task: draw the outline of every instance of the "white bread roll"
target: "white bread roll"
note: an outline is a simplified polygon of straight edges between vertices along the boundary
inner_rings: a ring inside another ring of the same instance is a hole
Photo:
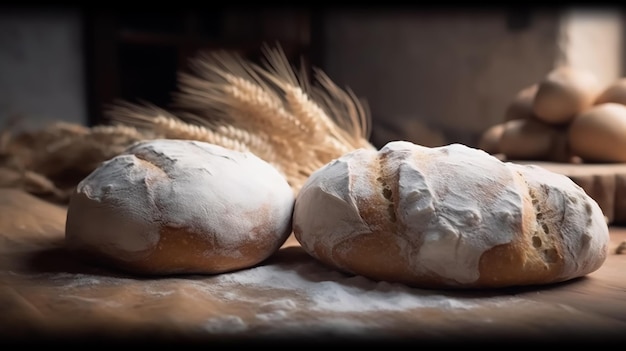
[[[79,183],[70,200],[66,224],[66,243],[68,248],[81,256],[128,271],[141,274],[220,273],[250,267],[268,258],[284,243],[291,232],[291,220],[295,195],[287,181],[274,167],[251,153],[242,153],[208,143],[184,140],[151,140],[139,142],[131,146],[123,153],[105,162]]]
[[[602,265],[608,254],[609,233],[605,218],[598,204],[568,177],[534,166],[503,162],[481,150],[458,144],[430,148],[403,141],[387,143],[380,151],[360,149],[347,154],[329,163],[311,175],[298,194],[295,202],[293,225],[295,238],[309,254],[337,270],[379,280],[427,288],[483,288],[554,283],[582,276],[594,271]]]

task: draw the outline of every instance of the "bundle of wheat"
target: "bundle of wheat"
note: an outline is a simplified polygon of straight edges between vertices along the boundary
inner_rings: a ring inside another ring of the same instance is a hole
[[[263,50],[265,61],[260,65],[243,58],[240,54],[228,51],[201,52],[190,63],[191,73],[180,73],[173,104],[169,109],[146,103],[115,102],[105,112],[112,125],[101,125],[90,128],[66,123],[56,123],[43,130],[5,137],[0,150],[0,169],[12,170],[11,176],[0,177],[0,186],[22,184],[25,189],[36,189],[40,193],[52,194],[54,199],[63,202],[76,184],[102,162],[118,154],[136,140],[160,138],[198,140],[220,145],[235,150],[252,152],[277,168],[286,178],[296,193],[311,173],[331,160],[357,148],[375,148],[369,141],[371,121],[366,103],[358,99],[352,91],[339,89],[320,69],[314,69],[315,77],[311,81],[302,66],[299,71],[292,66],[279,46],[273,49],[264,45]],[[16,181],[16,174],[21,174],[21,181]],[[30,174],[30,180],[25,180],[25,174]]]
[[[55,202],[66,203],[76,184],[104,161],[120,153],[133,142],[159,136],[149,131],[140,131],[131,126],[118,125],[112,126],[97,126],[90,128],[77,124],[55,121],[38,130],[27,130],[12,134],[8,128],[4,129],[0,136],[0,187],[20,188],[32,194],[44,197]]]
[[[203,52],[191,61],[192,73],[180,73],[179,78],[179,91],[174,94],[174,103],[170,111],[148,104],[135,104],[120,102],[112,106],[106,113],[112,122],[152,130],[169,138],[202,140],[241,151],[250,151],[273,165],[284,174],[296,192],[311,173],[334,158],[357,148],[374,148],[369,139],[371,121],[367,105],[356,97],[350,90],[342,90],[326,75],[319,69],[314,69],[316,79],[311,83],[303,67],[298,71],[291,65],[280,47],[272,49],[265,45],[263,66],[256,64],[235,53],[226,51]]]

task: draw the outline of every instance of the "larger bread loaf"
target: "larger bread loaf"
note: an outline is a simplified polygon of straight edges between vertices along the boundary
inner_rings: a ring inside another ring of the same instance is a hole
[[[583,276],[598,269],[607,258],[609,237],[606,220],[598,204],[570,179],[536,166],[503,162],[481,150],[458,144],[430,148],[403,141],[388,142],[380,151],[362,149],[351,152],[331,162],[311,175],[296,198],[293,221],[295,237],[309,254],[333,268],[377,280],[405,283],[416,287],[437,288],[482,288],[553,283]]]

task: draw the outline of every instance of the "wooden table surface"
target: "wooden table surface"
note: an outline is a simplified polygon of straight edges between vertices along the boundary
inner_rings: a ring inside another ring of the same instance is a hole
[[[261,265],[242,271],[210,276],[137,277],[82,263],[64,251],[63,241],[66,210],[18,190],[0,188],[0,337],[0,341],[17,342],[89,341],[100,344],[113,341],[205,342],[210,345],[250,342],[293,342],[299,345],[335,342],[398,342],[434,343],[505,342],[510,345],[531,342],[611,342],[624,347],[626,338],[626,253],[619,254],[616,249],[626,238],[626,227],[611,227],[611,253],[601,268],[585,277],[554,285],[474,291],[447,291],[418,289],[341,274],[321,265],[305,253],[291,237],[274,256]]]

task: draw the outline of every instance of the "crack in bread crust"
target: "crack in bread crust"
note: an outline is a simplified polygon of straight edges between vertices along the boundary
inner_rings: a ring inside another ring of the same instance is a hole
[[[563,268],[563,255],[559,252],[563,249],[556,230],[559,224],[552,221],[555,217],[555,213],[546,212],[546,200],[550,190],[544,187],[537,189],[530,186],[521,173],[513,171],[514,181],[521,195],[522,205],[522,219],[519,231],[521,235],[516,236],[512,242],[496,246],[486,251],[481,257],[479,270],[481,275],[477,285],[481,286],[498,287],[516,284],[540,284],[549,281],[555,281]]]

